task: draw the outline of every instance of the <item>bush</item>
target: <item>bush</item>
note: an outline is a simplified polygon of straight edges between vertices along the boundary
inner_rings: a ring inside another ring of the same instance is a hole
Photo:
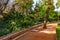
[[[56,28],[57,40],[60,40],[60,23]]]
[[[14,31],[21,30],[19,29],[30,27],[33,25],[41,23],[42,19],[43,18],[39,18],[41,17],[35,15],[35,14],[24,15],[23,13],[22,13],[15,12],[11,13],[7,15],[5,15],[1,21],[0,21],[2,25],[2,27],[3,29],[1,29],[0,30],[3,30],[2,31],[0,31],[1,35],[13,32]],[[4,28],[4,32],[5,31],[4,33],[3,31]]]

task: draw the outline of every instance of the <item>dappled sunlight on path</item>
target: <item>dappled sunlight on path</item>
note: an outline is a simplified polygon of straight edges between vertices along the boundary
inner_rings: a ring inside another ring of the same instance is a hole
[[[50,23],[52,24],[47,24],[47,29],[42,30],[42,29],[43,28],[39,27],[28,32],[24,35],[21,37],[20,37],[17,39],[15,40],[56,40],[56,29],[55,31],[57,24],[58,23]],[[42,27],[43,27],[43,26],[42,25]]]

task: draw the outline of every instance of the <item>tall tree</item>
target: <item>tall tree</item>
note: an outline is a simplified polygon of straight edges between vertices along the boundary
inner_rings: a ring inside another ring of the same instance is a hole
[[[7,5],[9,2],[9,0],[0,0],[0,13],[4,13],[3,12],[7,6]]]
[[[60,4],[60,0],[57,0],[57,5],[59,8]]]
[[[46,29],[47,27],[46,26],[48,19],[49,10],[51,9],[53,4],[53,0],[46,0],[45,2],[47,7],[46,12],[44,18],[44,27],[42,27]]]
[[[19,7],[19,12],[26,14],[30,13],[32,10],[32,5],[33,7],[32,3],[33,5],[33,0],[15,0],[15,4],[16,2]]]

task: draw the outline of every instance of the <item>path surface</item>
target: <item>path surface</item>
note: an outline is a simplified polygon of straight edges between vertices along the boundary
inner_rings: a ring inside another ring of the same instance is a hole
[[[30,32],[26,32],[26,33],[22,35],[17,37],[14,39],[12,40],[56,40],[56,29],[57,23],[50,23],[52,24],[47,24],[47,29],[41,30],[40,27],[34,29],[29,31]],[[42,25],[42,27],[43,27],[43,26]]]

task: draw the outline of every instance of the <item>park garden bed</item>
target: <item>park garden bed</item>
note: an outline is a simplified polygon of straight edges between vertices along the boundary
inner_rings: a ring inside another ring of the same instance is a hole
[[[57,40],[60,40],[60,24],[59,22],[56,28]]]

